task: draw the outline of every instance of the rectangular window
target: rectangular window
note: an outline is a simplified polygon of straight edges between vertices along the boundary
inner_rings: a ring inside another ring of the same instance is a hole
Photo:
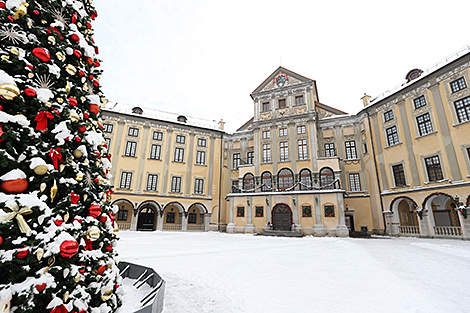
[[[262,105],[262,111],[266,111],[270,110],[270,106],[269,104],[271,103],[267,102],[263,102]]]
[[[427,158],[425,158],[425,163],[428,175],[429,181],[433,181],[442,180],[443,178],[439,157],[437,155]]]
[[[247,164],[254,164],[254,152],[252,151],[248,152],[247,153]]]
[[[280,159],[279,157],[280,162],[288,161],[289,159],[288,142],[286,141],[279,143],[280,149]]]
[[[264,210],[262,206],[256,206],[255,209],[255,216],[258,217],[263,217],[264,213]]]
[[[400,164],[392,166],[393,176],[394,174],[395,186],[397,187],[401,186],[405,186],[406,184],[405,176],[404,171],[403,164]]]
[[[161,145],[157,145],[153,144],[151,145],[150,158],[150,159],[159,160],[160,160],[161,154]]]
[[[271,162],[271,151],[270,144],[263,144],[263,161],[264,163],[269,162]]]
[[[205,180],[196,178],[195,180],[194,193],[197,194],[203,194],[204,192],[204,181]]]
[[[183,163],[184,161],[184,148],[175,148],[174,162]]]
[[[181,135],[176,135],[176,143],[184,144],[185,142],[185,136]]]
[[[157,185],[158,175],[154,174],[150,174],[148,175],[147,184],[147,191],[157,191]]]
[[[384,113],[384,121],[386,122],[394,119],[393,111],[391,110]]]
[[[295,96],[295,104],[298,105],[303,105],[304,103],[304,99],[303,95],[298,95],[300,96]]]
[[[128,141],[126,144],[125,156],[135,157],[136,151],[136,149],[137,143],[135,142]]]
[[[325,157],[335,157],[336,155],[336,151],[334,143],[326,143],[325,145],[324,143],[325,151]]]
[[[279,128],[279,135],[280,137],[285,136],[287,136],[287,128],[283,127],[284,128]]]
[[[397,145],[399,142],[398,138],[397,127],[395,126],[389,128],[387,128],[386,131],[388,143],[389,146]]]
[[[311,206],[302,206],[302,217],[312,217],[312,213]]]
[[[305,139],[302,139],[298,140],[298,146],[299,160],[306,160],[307,158],[307,140]]]
[[[361,189],[360,178],[359,173],[350,173],[349,176],[350,186],[350,190],[353,191],[361,191]]]
[[[240,164],[240,153],[234,153],[233,156],[233,169],[238,169]]]
[[[191,224],[196,224],[197,222],[197,214],[195,213],[189,213],[188,216],[188,223]]]
[[[196,158],[196,164],[200,165],[204,165],[206,164],[205,161],[205,151],[197,151]]]
[[[175,223],[175,213],[173,212],[167,212],[166,221],[166,223]]]
[[[297,134],[305,134],[306,132],[306,126],[304,125],[300,125],[302,126],[298,126],[297,129]]]
[[[460,123],[462,123],[470,120],[470,96],[465,98],[464,98],[454,102],[454,104],[459,122]]]
[[[138,137],[139,131],[139,129],[137,128],[130,127],[128,131],[128,134],[129,136]]]
[[[429,113],[426,113],[416,118],[420,136],[423,136],[429,134],[433,132],[433,130],[431,122]]]
[[[171,192],[176,193],[180,193],[181,191],[181,177],[172,177],[171,190]]]
[[[117,220],[120,221],[127,221],[128,215],[128,210],[125,210],[121,209],[118,211]]]
[[[201,147],[206,147],[207,142],[206,139],[202,138],[198,138],[197,145]]]
[[[346,159],[356,159],[357,157],[357,155],[355,141],[346,141],[345,143],[346,155]]]
[[[424,96],[421,96],[413,100],[414,102],[415,109],[417,109],[426,105],[426,101]]]
[[[120,188],[123,189],[130,189],[131,187],[132,173],[130,172],[122,172],[121,177],[120,184]]]
[[[335,213],[334,206],[330,205],[325,205],[324,208],[325,213],[325,217],[335,217]]]
[[[233,180],[232,183],[232,193],[238,193],[240,192],[239,185],[239,181],[237,180]]]
[[[111,124],[106,123],[104,124],[103,125],[103,132],[110,133],[112,133],[113,129],[113,125]]]
[[[153,140],[162,140],[163,136],[163,133],[158,131],[154,131],[153,134]]]
[[[364,150],[364,154],[367,154],[368,152],[368,150],[367,143],[364,143],[363,146]]]
[[[237,217],[244,217],[245,212],[244,207],[237,207]]]
[[[466,85],[464,77],[462,77],[458,79],[450,83],[450,84],[452,91],[452,92],[456,92],[466,88]]]
[[[109,138],[105,138],[105,142],[107,146],[106,150],[109,154],[110,148],[111,139]]]
[[[269,139],[270,137],[270,131],[262,131],[262,139]]]
[[[279,99],[278,102],[278,107],[281,108],[285,108],[286,106],[286,99]]]

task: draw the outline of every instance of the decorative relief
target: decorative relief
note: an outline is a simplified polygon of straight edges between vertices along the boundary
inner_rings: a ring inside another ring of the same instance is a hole
[[[429,82],[414,89],[407,93],[403,94],[402,98],[405,99],[411,96],[413,96],[422,92],[427,89],[431,86],[431,83]]]
[[[260,114],[260,120],[264,120],[271,119],[272,117],[272,112],[270,111],[268,112],[264,112]]]
[[[462,71],[470,67],[470,62],[468,62],[458,67],[451,71],[447,72],[447,73],[440,76],[436,78],[436,81],[439,82],[453,76],[453,75]]]
[[[289,112],[289,109],[287,108],[283,108],[285,109],[280,109],[276,110],[276,116],[277,118],[284,117],[288,116]]]
[[[303,106],[298,106],[294,108],[294,114],[302,114],[307,112],[307,108],[304,104]]]
[[[399,102],[398,98],[393,100],[387,103],[376,108],[375,110],[376,114],[378,112],[384,111],[383,110],[387,109],[392,106]]]
[[[449,95],[449,100],[454,101],[469,95],[470,93],[470,89],[467,87],[466,89]]]
[[[430,107],[429,103],[424,106],[413,110],[412,115],[414,117],[425,113],[430,111],[431,109],[431,105]]]
[[[322,119],[328,117],[334,116],[336,115],[332,113],[324,110],[319,110],[317,114],[318,114],[318,119]]]

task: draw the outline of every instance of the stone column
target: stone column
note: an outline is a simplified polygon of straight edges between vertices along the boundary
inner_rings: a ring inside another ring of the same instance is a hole
[[[383,213],[385,217],[386,223],[387,224],[386,231],[387,235],[396,236],[398,235],[397,226],[396,228],[395,222],[394,213],[389,211],[384,211]]]
[[[313,195],[314,199],[313,204],[314,202],[315,220],[315,224],[313,227],[313,235],[316,237],[322,237],[326,236],[326,230],[324,226],[321,221],[321,208],[319,194],[315,194]]]
[[[430,211],[426,210],[422,212],[422,217],[418,217],[419,226],[421,237],[432,237],[433,235],[433,233],[431,223],[429,217],[429,212]]]
[[[157,221],[157,225],[156,230],[160,230],[161,231],[163,230],[164,214],[163,215],[158,212],[156,213],[158,214]]]
[[[232,197],[230,197],[229,206],[229,224],[227,225],[226,232],[229,233],[235,233],[236,231],[236,225],[234,222],[234,198]]]
[[[338,214],[339,216],[339,224],[336,228],[336,236],[339,237],[348,237],[349,235],[349,231],[346,225],[345,224],[345,218],[344,209],[343,196],[341,193],[337,193]]]
[[[253,205],[252,201],[252,197],[251,196],[246,198],[247,200],[247,211],[246,209],[247,217],[247,222],[245,226],[245,233],[254,233],[254,226],[252,223],[252,205]]]
[[[169,169],[171,160],[171,152],[173,148],[172,137],[173,132],[172,128],[167,130],[167,135],[165,141],[165,155],[163,160],[164,164],[163,174],[162,177],[163,177],[162,182],[161,195],[166,195],[167,191],[168,184],[170,176]]]
[[[130,230],[135,231],[137,230],[137,225],[138,217],[138,213],[135,217],[134,214],[133,210],[132,208],[131,215],[131,225]]]
[[[182,218],[182,231],[187,231],[188,221],[188,219],[185,213],[183,211]]]
[[[204,216],[204,231],[208,231],[210,230],[210,226],[211,216],[212,213],[205,213]]]
[[[302,228],[300,223],[299,212],[299,206],[298,197],[296,194],[292,196],[292,201],[295,202],[292,209],[293,209],[293,222],[295,226],[295,231],[299,233],[303,232],[302,231]]]
[[[191,188],[192,178],[193,177],[192,172],[192,168],[194,161],[193,162],[194,146],[195,136],[193,132],[192,131],[189,135],[189,148],[184,150],[188,151],[187,156],[187,160],[186,165],[187,163],[187,169],[186,182],[184,188],[184,192],[186,197],[189,197],[191,192]]]

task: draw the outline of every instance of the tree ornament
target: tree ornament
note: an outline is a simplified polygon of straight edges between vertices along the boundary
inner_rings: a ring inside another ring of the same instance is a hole
[[[20,248],[16,255],[16,258],[20,259],[24,259],[29,253],[29,249],[25,247],[21,249]]]
[[[40,247],[36,253],[37,260],[40,261],[42,258],[44,254],[43,248],[42,250]]]
[[[16,56],[19,56],[20,54],[19,50],[16,48],[14,47],[10,49],[10,53]]]
[[[103,223],[105,223],[107,221],[107,217],[104,215],[100,215],[102,216],[99,216],[98,220]]]
[[[0,9],[5,9],[6,5],[5,2],[1,1],[0,2]]]
[[[91,216],[95,218],[101,214],[101,206],[98,204],[93,204],[89,207],[88,212],[88,216]]]
[[[103,274],[106,269],[106,266],[102,265],[101,265],[97,271],[98,274],[101,275]]]
[[[50,190],[50,193],[51,203],[53,202],[55,197],[56,197],[58,191],[58,187],[56,183],[56,181],[54,178],[54,183]]]
[[[78,149],[75,149],[73,152],[74,157],[77,158],[77,159],[82,157],[83,156],[83,152]]]
[[[74,107],[75,107],[79,104],[78,103],[76,99],[72,97],[69,97],[68,100],[70,105]]]
[[[83,133],[87,130],[85,126],[79,126],[78,129],[79,132],[82,133]]]
[[[35,174],[39,175],[43,175],[47,173],[48,169],[49,168],[45,165],[39,165],[34,168],[34,170]]]
[[[58,219],[54,221],[54,224],[58,226],[62,225],[64,221],[62,219]]]
[[[65,301],[66,303],[68,299],[70,294],[68,291],[66,291],[63,296],[64,303]]]
[[[36,288],[38,292],[42,292],[46,287],[47,286],[46,283],[44,283],[40,285],[36,285],[35,288]]]
[[[22,17],[27,14],[27,7],[30,5],[26,2],[20,4],[15,12],[14,17],[13,15],[14,20],[16,20],[20,18],[20,16]]]
[[[75,68],[76,67],[70,64],[69,64],[67,65],[66,65],[65,69],[68,74],[71,75],[75,75],[77,71],[77,69]]]
[[[0,237],[0,246],[1,246],[3,242],[3,238],[1,235]]]
[[[6,100],[12,100],[17,97],[20,93],[20,91],[18,87],[16,85],[8,83],[3,83],[5,84],[0,84],[0,97],[2,97]]]
[[[58,164],[59,160],[61,163],[62,159],[62,155],[60,151],[62,149],[60,148],[52,149],[51,147],[49,154],[53,162],[54,166],[54,167],[57,171],[58,167]]]
[[[38,122],[37,123],[36,130],[46,131],[47,129],[47,120],[49,119],[53,119],[54,117],[51,112],[45,111],[40,111],[34,120]]]
[[[56,41],[55,37],[51,36],[50,36],[47,38],[50,43],[55,44],[56,42]]]
[[[79,195],[75,195],[73,191],[71,193],[71,200],[72,204],[77,204],[79,199],[80,199],[80,196]]]
[[[62,53],[61,52],[57,52],[56,55],[57,59],[61,61],[62,62],[64,62],[66,59],[65,55]]]
[[[104,301],[106,301],[110,299],[113,293],[113,291],[111,288],[110,290],[102,291],[101,295],[101,299]]]
[[[63,277],[65,278],[69,275],[70,271],[68,268],[65,268],[63,272]]]
[[[77,253],[79,246],[76,240],[68,240],[63,242],[62,243],[60,246],[60,255],[64,258],[70,258],[74,256]]]
[[[73,54],[78,58],[80,58],[82,56],[82,52],[80,50],[76,49],[73,51]]]
[[[72,34],[70,37],[72,41],[78,43],[80,40],[79,36],[76,34]]]
[[[34,48],[32,51],[33,55],[34,55],[40,60],[44,62],[49,62],[51,58],[48,50],[44,48],[41,48],[37,47],[39,48]]]
[[[62,171],[63,173],[63,171],[65,168],[65,164],[60,164],[59,168],[61,173]]]
[[[24,218],[24,215],[32,214],[33,212],[32,210],[26,207],[22,207],[21,210],[18,205],[13,205],[15,206],[4,207],[3,209],[8,215],[3,218],[2,222],[8,221],[13,219],[15,218],[16,219],[21,232],[23,233],[27,233],[31,230],[29,226],[27,224]]]
[[[95,226],[94,226],[90,228],[91,229],[87,231],[86,236],[87,239],[93,242],[99,239],[101,233],[99,229]]]
[[[94,104],[90,103],[89,105],[89,109],[90,113],[93,113],[98,114],[100,110],[99,106],[96,104]]]
[[[44,192],[45,188],[46,190],[47,184],[43,182],[44,183],[41,183],[40,187],[40,191],[43,192]]]
[[[11,194],[16,194],[21,193],[27,189],[28,185],[28,181],[24,178],[20,178],[18,179],[8,180],[4,181],[0,184],[0,188],[3,192]]]
[[[25,95],[31,97],[33,97],[37,95],[37,93],[35,89],[30,88],[26,88],[24,91]]]
[[[74,111],[70,111],[69,113],[69,117],[71,121],[72,119],[72,122],[78,122],[80,119],[79,115],[75,112]]]

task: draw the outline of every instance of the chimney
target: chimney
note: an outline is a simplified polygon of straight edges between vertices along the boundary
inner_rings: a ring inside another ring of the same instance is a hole
[[[363,101],[363,106],[366,107],[370,104],[370,99],[371,97],[365,93],[364,92],[364,96],[360,99]]]
[[[217,123],[219,124],[219,128],[220,130],[224,130],[224,128],[225,122],[222,120],[221,120]]]

